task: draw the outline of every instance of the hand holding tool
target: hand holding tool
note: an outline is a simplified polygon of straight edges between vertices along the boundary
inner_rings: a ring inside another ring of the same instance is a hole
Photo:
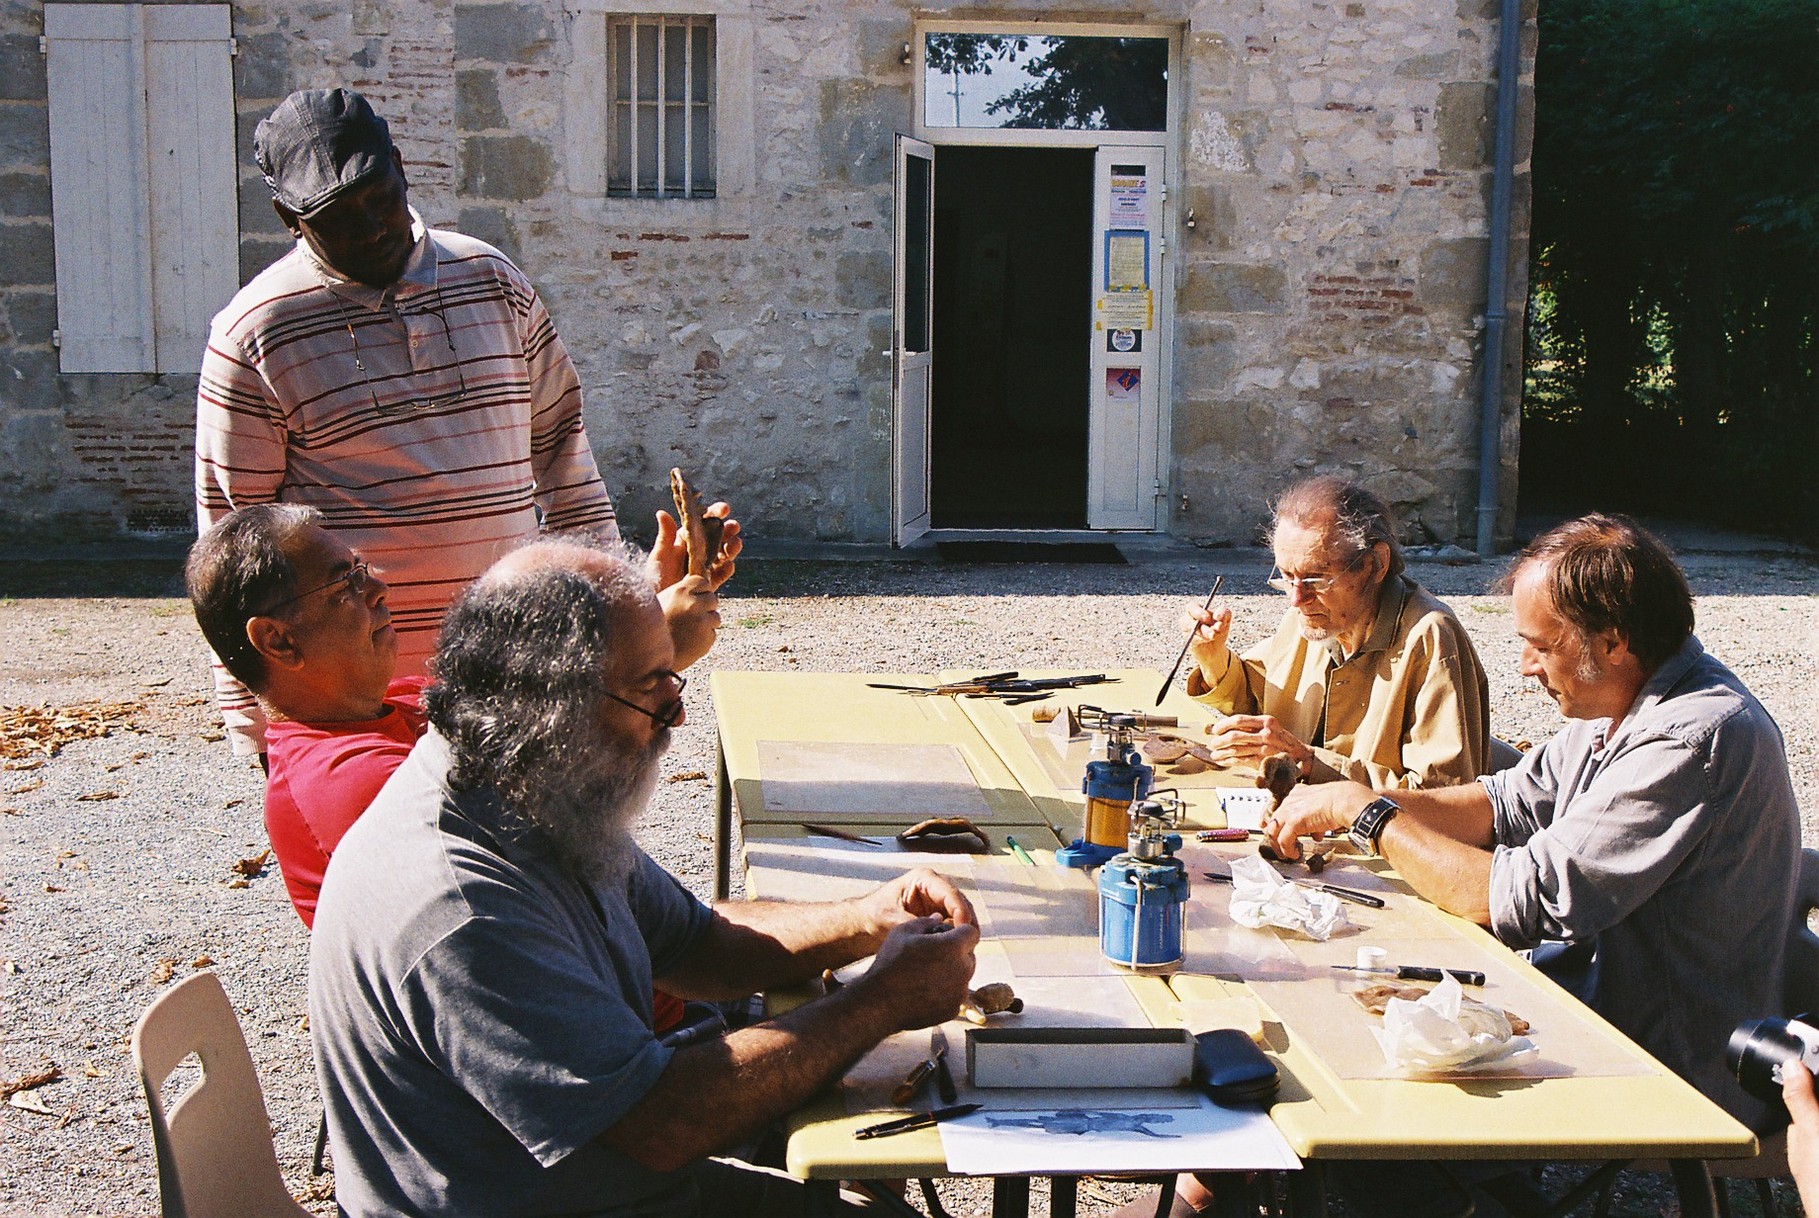
[[[1156,697],[1155,705],[1160,706],[1164,700],[1187,655],[1198,629],[1198,623],[1190,632],[1174,664],[1164,681]],[[1209,610],[1221,586],[1223,575],[1219,574],[1215,578],[1211,589],[1202,610]]]
[[[1353,965],[1332,965],[1336,969],[1376,974],[1392,975],[1399,979],[1431,981],[1439,981],[1448,974],[1464,985],[1483,986],[1486,982],[1486,975],[1483,971],[1406,965],[1378,967],[1364,967]]]
[[[917,1114],[882,1122],[856,1130],[852,1136],[861,1140],[897,1134],[932,1127],[942,1121],[967,1115],[983,1108],[982,1103],[966,1103],[936,1109],[926,1113]]]

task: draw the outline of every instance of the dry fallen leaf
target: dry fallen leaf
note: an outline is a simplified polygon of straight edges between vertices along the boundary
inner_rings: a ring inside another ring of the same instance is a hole
[[[65,888],[48,883],[43,886],[44,892],[53,894],[65,892]]]
[[[233,865],[232,870],[242,877],[256,877],[261,875],[272,853],[269,848],[257,855],[249,858],[242,858]]]
[[[250,884],[248,880],[243,877],[236,877],[227,881],[225,886],[231,889],[241,889],[250,888]]]
[[[94,802],[112,800],[120,797],[120,793],[112,790],[99,791],[80,794],[74,797],[78,801]]]
[[[42,779],[34,779],[18,786],[11,788],[6,793],[10,795],[17,795],[41,788],[44,784]]]
[[[202,954],[192,961],[191,967],[197,969],[204,968],[214,964],[213,958],[206,954]]]
[[[17,816],[25,815],[18,809],[10,807],[0,807],[0,815]]]
[[[131,717],[145,708],[142,702],[136,700],[127,702],[78,704],[64,707],[0,707],[0,758],[52,757],[66,744],[75,740],[105,737],[117,730],[133,728]]]
[[[675,783],[689,781],[705,781],[709,777],[704,770],[689,770],[666,776],[666,782]]]
[[[225,739],[225,733],[217,730],[204,730],[197,733],[199,738],[207,742],[218,742]]]
[[[23,1093],[16,1093],[8,1096],[7,1103],[14,1108],[42,1115],[56,1117],[58,1114],[45,1105],[42,1099],[33,1094]]]
[[[53,1063],[43,1070],[21,1076],[16,1080],[0,1081],[0,1097],[10,1097],[17,1093],[33,1090],[58,1080],[63,1076],[60,1068]]]
[[[244,801],[240,798],[233,798],[225,801],[223,805],[224,808],[232,808],[241,805]]]
[[[169,958],[162,958],[156,962],[151,974],[151,981],[155,984],[163,984],[171,980],[177,961]]]
[[[83,1067],[83,1074],[89,1078],[98,1078],[103,1077],[102,1072],[96,1067],[91,1059],[85,1059]]]
[[[169,676],[149,680],[143,683],[149,687],[162,687],[170,684],[173,678]]]
[[[37,769],[45,764],[45,757],[31,757],[13,760],[8,760],[0,764],[0,768],[9,771],[28,771]]]
[[[301,1032],[306,1033],[309,1031],[310,1021],[309,1016],[307,1013],[300,1018],[298,1029]]]

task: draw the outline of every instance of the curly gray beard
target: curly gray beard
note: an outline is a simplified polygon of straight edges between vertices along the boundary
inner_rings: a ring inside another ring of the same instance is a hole
[[[607,743],[574,751],[566,764],[546,772],[534,791],[523,793],[514,811],[546,838],[560,862],[587,882],[618,882],[629,872],[637,853],[632,829],[653,795],[659,772],[658,761],[671,745],[671,732],[665,728],[642,748],[623,748]]]

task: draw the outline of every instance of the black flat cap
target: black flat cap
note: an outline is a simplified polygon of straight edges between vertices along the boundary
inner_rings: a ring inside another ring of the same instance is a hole
[[[358,92],[341,88],[295,91],[258,125],[254,137],[255,160],[276,201],[305,219],[360,183],[384,173],[391,165],[392,144],[387,124]]]

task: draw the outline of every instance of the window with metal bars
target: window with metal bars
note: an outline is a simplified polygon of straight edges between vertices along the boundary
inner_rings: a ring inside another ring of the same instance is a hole
[[[712,16],[617,16],[609,18],[607,31],[611,120],[608,127],[608,194],[623,197],[709,198],[715,196],[715,25]]]

